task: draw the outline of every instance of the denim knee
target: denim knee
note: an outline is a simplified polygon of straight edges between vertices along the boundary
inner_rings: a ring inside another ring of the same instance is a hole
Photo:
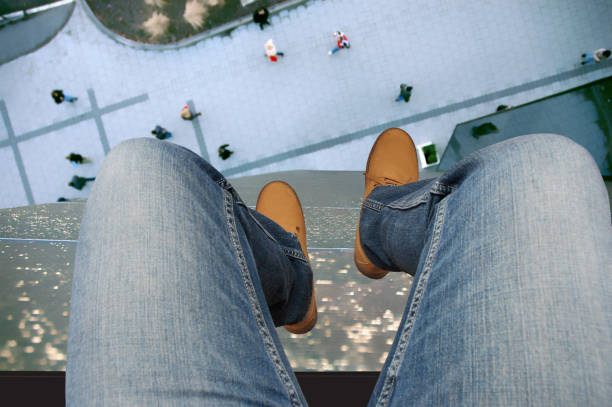
[[[178,179],[193,176],[198,177],[198,182],[209,182],[219,184],[223,183],[223,176],[207,162],[195,153],[185,147],[166,141],[162,141],[151,138],[132,138],[124,141],[112,148],[103,163],[99,176],[101,178],[111,177],[113,183],[132,182],[140,177],[155,174],[163,174],[169,178]]]
[[[132,138],[124,141],[112,148],[105,158],[99,174],[97,178],[102,178],[111,175],[115,182],[121,182],[121,177],[125,176],[132,178],[137,177],[140,170],[144,170],[145,166],[138,164],[146,162],[146,171],[160,169],[164,159],[164,148],[163,143],[157,140],[146,138]]]
[[[567,137],[554,134],[531,134],[514,138],[501,143],[508,143],[509,148],[502,151],[503,156],[487,157],[488,151],[482,155],[489,159],[502,160],[512,167],[524,166],[536,175],[543,174],[552,176],[559,180],[567,177],[600,175],[600,171],[593,157],[584,147]]]
[[[483,182],[493,181],[491,187],[500,188],[517,186],[522,183],[534,186],[539,185],[550,189],[559,188],[562,184],[564,189],[568,190],[577,185],[588,184],[603,194],[605,190],[600,171],[591,153],[582,146],[567,137],[553,134],[530,134],[509,139],[484,148],[475,152],[458,164],[459,171],[450,171],[442,177],[445,183],[452,185],[465,181],[466,172],[484,177]]]

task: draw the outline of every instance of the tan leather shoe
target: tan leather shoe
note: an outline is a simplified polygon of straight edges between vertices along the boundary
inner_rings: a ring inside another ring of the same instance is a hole
[[[404,185],[418,180],[418,160],[415,146],[409,134],[398,128],[390,128],[381,133],[372,147],[367,163],[365,175],[365,191],[363,201],[369,195],[376,186],[385,185]],[[355,243],[354,259],[357,267],[361,273],[370,278],[379,279],[385,276],[389,272],[375,266],[367,257],[360,243],[359,226],[358,222]]]
[[[294,234],[298,238],[302,252],[308,257],[306,238],[306,228],[301,204],[297,195],[291,186],[284,182],[280,181],[272,181],[264,186],[260,192],[256,206],[256,211],[273,220],[287,231]],[[290,332],[296,334],[303,334],[309,332],[315,325],[317,321],[317,311],[314,286],[314,281],[313,279],[311,301],[307,312],[303,320],[295,324],[283,326]]]

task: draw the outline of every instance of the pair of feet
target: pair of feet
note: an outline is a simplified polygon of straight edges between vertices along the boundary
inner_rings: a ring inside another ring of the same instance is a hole
[[[364,200],[376,186],[389,185],[404,185],[418,180],[418,162],[415,146],[409,134],[398,128],[391,128],[382,132],[375,142],[370,152],[366,167]],[[297,236],[303,253],[308,257],[304,216],[299,198],[291,186],[281,181],[273,181],[264,186],[259,195],[256,206],[256,211],[275,221],[285,230]],[[379,279],[385,276],[389,272],[378,267],[369,260],[361,244],[358,223],[355,244],[354,259],[357,267],[361,273],[370,278]],[[317,311],[313,281],[311,301],[307,312],[302,320],[296,324],[284,326],[289,332],[297,334],[307,333],[315,326],[317,319]]]

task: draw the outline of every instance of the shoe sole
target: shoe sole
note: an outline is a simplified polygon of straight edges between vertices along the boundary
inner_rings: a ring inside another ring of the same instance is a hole
[[[300,243],[300,246],[307,259],[309,259],[306,242],[306,233],[304,217],[301,203],[294,189],[288,184],[282,181],[272,181],[265,185],[260,192],[257,200],[256,211],[268,217],[276,222],[288,232],[296,235]],[[261,199],[267,189],[272,188],[277,188],[280,187],[290,194],[296,200],[299,211],[299,215],[302,220],[300,227],[299,234],[288,230],[286,226],[281,224],[273,218],[273,214],[269,214],[264,213],[259,210]],[[312,287],[312,295],[308,310],[304,318],[298,323],[290,325],[285,325],[284,328],[288,331],[295,334],[303,334],[308,332],[316,325],[317,319],[317,312],[315,292],[313,278]]]

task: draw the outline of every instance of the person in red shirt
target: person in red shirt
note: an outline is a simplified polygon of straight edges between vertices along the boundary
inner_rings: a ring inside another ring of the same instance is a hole
[[[328,52],[329,55],[331,55],[343,48],[350,48],[350,43],[347,37],[344,33],[340,31],[337,31],[333,33],[333,34],[336,39],[337,45],[336,47]]]

